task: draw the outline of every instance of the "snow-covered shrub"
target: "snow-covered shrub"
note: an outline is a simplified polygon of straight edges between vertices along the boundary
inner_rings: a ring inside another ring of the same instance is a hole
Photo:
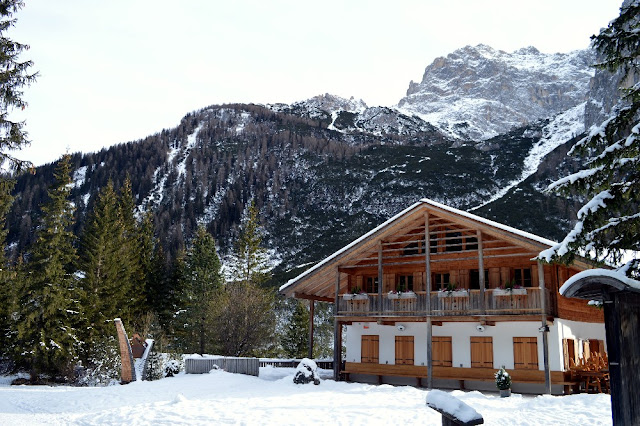
[[[109,336],[93,343],[89,355],[84,375],[79,381],[80,384],[91,386],[105,386],[119,383],[120,379],[121,359],[117,339],[113,336]]]
[[[505,390],[511,388],[511,378],[509,374],[505,369],[505,366],[502,366],[495,374],[495,379],[496,385],[499,390]]]
[[[320,385],[320,378],[317,372],[317,365],[314,361],[307,358],[303,358],[297,367],[295,375],[293,381],[296,384],[306,384],[312,382],[316,385]]]
[[[165,377],[172,377],[180,372],[181,368],[181,362],[178,360],[174,359],[170,359],[165,363],[164,368]]]

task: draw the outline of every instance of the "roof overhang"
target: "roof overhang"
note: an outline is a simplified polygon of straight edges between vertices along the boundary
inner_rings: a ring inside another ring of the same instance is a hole
[[[565,282],[560,289],[560,294],[566,297],[570,297],[597,301],[602,302],[605,294],[617,292],[629,292],[640,293],[640,282],[627,277],[621,272],[615,270],[599,269],[592,269],[578,273]]]

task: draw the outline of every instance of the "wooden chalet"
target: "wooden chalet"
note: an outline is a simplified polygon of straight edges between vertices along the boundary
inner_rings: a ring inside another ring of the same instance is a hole
[[[469,387],[480,389],[493,389],[494,372],[503,364],[511,374],[515,391],[559,393],[569,384],[566,373],[573,361],[592,352],[603,352],[605,348],[605,332],[602,312],[585,301],[561,296],[557,291],[567,278],[591,266],[579,259],[570,266],[542,264],[535,259],[539,252],[550,247],[554,242],[427,199],[423,199],[280,287],[281,293],[290,297],[335,303],[334,372],[336,379],[343,377],[359,380],[375,379],[379,381],[426,380],[426,386]],[[346,353],[342,353],[343,327],[346,327]]]

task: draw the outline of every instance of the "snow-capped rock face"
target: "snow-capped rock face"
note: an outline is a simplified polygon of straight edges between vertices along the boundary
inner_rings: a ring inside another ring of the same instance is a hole
[[[580,50],[565,54],[543,54],[533,47],[525,48],[509,53],[483,45],[467,46],[444,57],[437,58],[427,67],[420,83],[411,82],[406,96],[399,101],[398,108],[408,114],[416,114],[452,136],[475,140],[490,138],[539,119],[551,117],[586,101],[590,81],[594,74],[594,53],[590,50]]]

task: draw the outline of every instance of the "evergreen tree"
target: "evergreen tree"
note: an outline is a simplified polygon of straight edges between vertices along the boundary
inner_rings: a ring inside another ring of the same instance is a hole
[[[12,180],[0,178],[0,357],[7,356],[10,343],[10,328],[11,324],[10,320],[11,314],[15,309],[15,291],[14,287],[16,271],[11,270],[5,257],[5,249],[7,231],[5,227],[7,214],[13,201],[11,193],[14,183]]]
[[[639,251],[640,247],[640,122],[639,118],[640,100],[639,68],[640,46],[640,1],[634,0],[623,4],[620,15],[596,36],[592,37],[593,46],[604,56],[604,61],[595,66],[612,72],[621,71],[623,78],[622,99],[614,108],[610,117],[598,127],[592,128],[587,136],[575,144],[571,151],[587,159],[585,169],[555,182],[549,188],[564,194],[576,192],[584,195],[588,201],[578,212],[578,222],[561,243],[541,254],[541,259],[550,260],[570,261],[580,249],[593,254],[597,260],[618,263],[626,250]],[[625,265],[627,275],[640,277],[640,264],[636,258]]]
[[[119,208],[116,194],[110,180],[107,185],[100,190],[88,220],[81,238],[78,268],[83,274],[82,283],[85,295],[83,305],[86,309],[87,324],[84,338],[88,341],[93,341],[114,333],[112,322],[114,318],[121,317],[125,323],[130,323],[128,297],[125,293],[128,289],[128,284],[121,281],[120,248],[122,228],[119,219]]]
[[[273,290],[261,288],[259,284],[268,278],[266,251],[261,245],[262,239],[257,208],[253,202],[243,223],[241,234],[235,245],[234,262],[232,270],[232,279],[211,303],[214,321],[215,341],[220,352],[225,355],[238,356],[255,355],[266,349],[269,344],[273,344],[275,328],[275,299]]]
[[[0,2],[0,67],[1,71],[0,76],[0,166],[8,165],[12,170],[19,171],[32,165],[30,163],[13,157],[9,152],[23,147],[28,144],[27,135],[23,128],[25,122],[13,121],[8,117],[12,109],[24,109],[27,103],[22,100],[23,93],[22,88],[29,85],[35,81],[37,74],[29,74],[28,70],[32,65],[32,61],[19,61],[20,55],[30,47],[7,38],[6,33],[17,21],[11,17],[25,4],[20,0],[5,0]]]
[[[291,315],[282,340],[282,346],[286,356],[294,358],[302,358],[307,356],[308,352],[308,348],[309,312],[302,301],[295,300],[295,304],[294,309]]]
[[[26,267],[28,275],[20,294],[19,305],[19,318],[16,324],[17,350],[15,360],[18,365],[29,369],[33,380],[44,374],[60,377],[68,374],[78,351],[79,342],[75,328],[78,321],[79,310],[79,296],[76,281],[72,274],[72,266],[77,255],[73,245],[74,237],[70,229],[73,224],[73,206],[69,199],[71,188],[71,174],[70,155],[65,155],[58,163],[55,173],[55,182],[48,192],[49,200],[42,208],[43,213],[37,239],[33,247],[31,257]]]
[[[183,334],[183,341],[187,348],[202,354],[206,353],[207,346],[210,339],[210,327],[209,304],[223,284],[223,279],[221,271],[222,266],[217,253],[214,239],[203,226],[199,226],[192,245],[187,252],[184,270],[182,279],[184,296],[179,321],[184,324],[181,330]]]
[[[235,280],[247,283],[261,284],[269,278],[268,258],[266,249],[262,246],[263,234],[259,221],[259,210],[254,201],[252,201],[241,226],[241,232],[235,244],[235,251],[232,263],[232,272]]]
[[[118,212],[119,232],[113,236],[119,242],[119,250],[117,254],[120,270],[119,276],[122,294],[125,298],[124,303],[127,307],[128,317],[135,325],[147,310],[144,292],[145,288],[144,281],[144,263],[150,259],[152,251],[150,247],[145,246],[144,249],[149,251],[143,252],[142,244],[151,245],[151,241],[141,241],[141,235],[148,239],[149,235],[143,233],[142,223],[139,227],[135,217],[135,204],[132,193],[130,180],[127,175],[118,198]],[[143,231],[149,232],[150,228]]]

